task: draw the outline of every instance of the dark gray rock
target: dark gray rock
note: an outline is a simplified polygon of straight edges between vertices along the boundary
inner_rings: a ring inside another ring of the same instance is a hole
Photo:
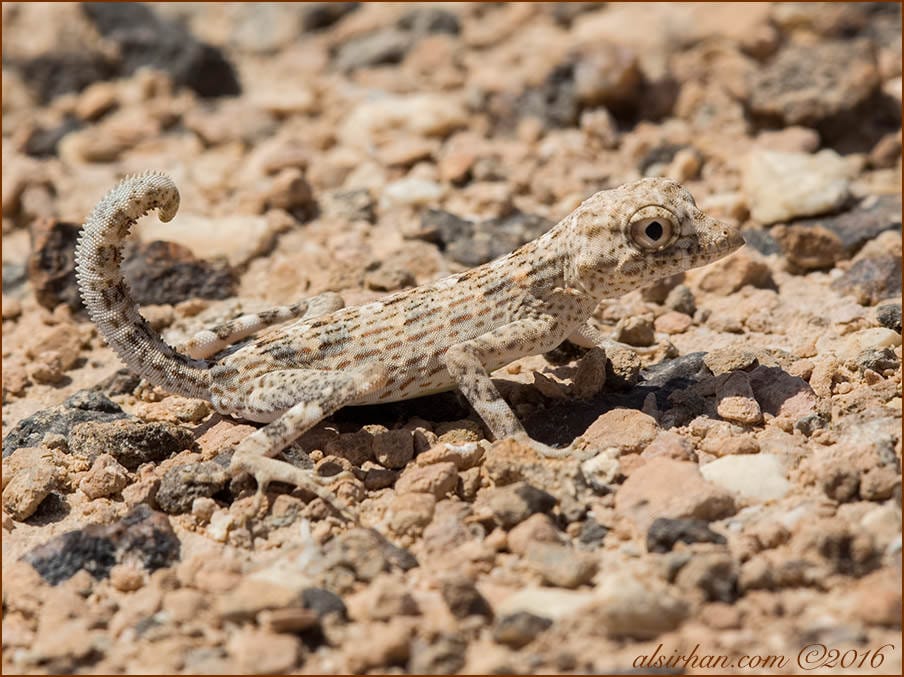
[[[73,427],[84,422],[109,422],[128,418],[127,414],[116,404],[102,393],[81,389],[59,405],[41,410],[19,422],[3,441],[3,458],[7,457],[18,448],[39,446],[45,435],[53,433],[68,437]]]
[[[318,31],[328,28],[350,13],[358,9],[360,2],[314,2],[312,3],[304,3],[302,7],[301,26],[303,31]]]
[[[173,467],[165,473],[156,494],[156,502],[160,509],[169,514],[180,514],[190,511],[194,500],[201,497],[210,497],[223,490],[230,478],[227,468],[214,461],[197,462]]]
[[[81,128],[83,124],[76,118],[68,114],[61,123],[51,128],[38,127],[28,136],[23,149],[26,154],[33,157],[42,158],[56,156],[59,142],[66,135]]]
[[[664,518],[660,517],[654,520],[647,531],[646,544],[648,552],[657,553],[670,552],[676,543],[707,543],[726,544],[725,537],[711,529],[705,520],[680,518],[681,519]]]
[[[224,262],[214,262],[198,259],[186,247],[170,242],[154,241],[149,243],[131,243],[127,246],[122,268],[124,275],[129,282],[136,300],[141,304],[176,304],[191,298],[223,299],[235,296],[239,276]]]
[[[161,461],[173,454],[193,447],[194,439],[190,431],[173,424],[161,422],[145,423],[133,420],[116,420],[105,422],[92,420],[72,426],[68,440],[70,452],[92,461],[103,453],[108,453],[130,471],[134,471],[143,463]]]
[[[323,588],[305,588],[301,594],[301,600],[304,607],[315,612],[319,618],[323,618],[328,615],[335,614],[343,619],[347,619],[347,610],[345,604],[339,596]]]
[[[548,493],[525,482],[519,482],[503,487],[497,487],[488,491],[487,504],[497,523],[504,528],[509,529],[525,520],[531,515],[537,513],[547,513],[556,505],[557,501],[555,497]]]
[[[524,611],[520,611],[500,618],[493,628],[493,637],[495,641],[515,649],[519,649],[525,646],[535,639],[537,635],[549,628],[553,624],[550,619]]]
[[[474,615],[492,618],[493,612],[488,602],[477,589],[473,581],[465,575],[452,575],[442,580],[441,585],[441,593],[452,614],[457,618],[463,618]]]
[[[150,6],[140,3],[114,3],[88,2],[81,4],[82,12],[103,37],[118,45],[119,58],[115,65],[115,76],[128,76],[143,67],[153,67],[168,73],[176,85],[189,87],[202,97],[234,96],[242,92],[235,70],[220,49],[197,40],[184,24],[160,18]]]
[[[902,307],[900,303],[885,304],[877,308],[876,315],[878,321],[882,326],[893,330],[899,333],[902,333]]]
[[[805,227],[822,227],[837,235],[848,257],[852,256],[867,242],[887,230],[901,230],[901,198],[896,195],[884,195],[870,198],[861,202],[858,206],[839,214],[821,217],[796,220],[793,225]],[[744,230],[745,240],[751,244],[747,236],[748,231]]]
[[[28,278],[38,303],[49,310],[53,310],[59,303],[64,303],[74,311],[83,309],[75,274],[75,246],[82,225],[50,218],[33,221],[30,229],[31,249],[26,265]]]
[[[832,282],[832,289],[842,294],[853,296],[861,305],[874,305],[884,299],[901,296],[902,290],[901,282],[902,268],[900,255],[889,254],[861,259],[857,261],[839,278]]]
[[[140,505],[119,521],[109,525],[91,525],[81,529],[65,533],[30,551],[23,557],[50,585],[56,585],[84,569],[97,580],[106,578],[115,564],[125,561],[141,564],[149,573],[178,561],[180,554],[180,544],[165,515],[151,510],[147,505]]]

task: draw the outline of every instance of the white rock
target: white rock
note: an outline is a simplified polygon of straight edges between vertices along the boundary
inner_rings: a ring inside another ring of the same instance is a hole
[[[764,501],[782,498],[790,490],[790,484],[786,477],[786,472],[783,462],[778,456],[771,454],[756,454],[752,455],[734,455],[722,457],[701,467],[700,471],[706,480],[749,499]]]
[[[618,459],[620,450],[616,447],[608,447],[581,464],[581,471],[587,479],[591,479],[602,485],[608,484],[612,483],[619,471],[620,467]]]
[[[284,225],[275,220],[271,220],[264,216],[243,215],[237,216],[208,217],[187,213],[178,215],[166,224],[154,218],[143,220],[137,231],[141,240],[146,241],[160,240],[178,243],[190,249],[195,256],[206,259],[225,257],[232,266],[240,265],[269,249],[278,233],[282,230]]]
[[[409,205],[413,206],[426,205],[439,199],[443,193],[442,186],[432,181],[416,178],[404,178],[387,185],[382,196],[382,201],[390,205]]]
[[[401,131],[412,134],[429,137],[444,137],[456,129],[465,126],[468,121],[467,111],[460,100],[456,97],[440,94],[419,94],[404,96],[389,96],[360,104],[353,109],[347,117],[341,127],[340,137],[347,145],[366,146],[373,142],[375,136],[388,131]]]
[[[554,620],[572,615],[596,600],[594,593],[561,589],[526,587],[504,599],[495,610],[498,616],[510,615],[519,612],[526,612]]]
[[[854,167],[834,151],[826,149],[814,154],[785,152],[757,149],[748,155],[743,174],[743,187],[753,219],[766,225],[798,217],[818,215],[829,212],[843,204],[849,195],[849,182],[854,174]]]

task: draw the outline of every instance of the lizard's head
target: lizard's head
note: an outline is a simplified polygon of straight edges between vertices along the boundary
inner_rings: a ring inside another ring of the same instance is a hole
[[[693,197],[681,184],[669,179],[646,178],[598,193],[585,201],[574,213],[574,238],[571,244],[573,272],[577,283],[594,296],[612,296],[645,286],[662,278],[716,261],[741,247],[745,242],[738,231],[708,216],[697,207]]]

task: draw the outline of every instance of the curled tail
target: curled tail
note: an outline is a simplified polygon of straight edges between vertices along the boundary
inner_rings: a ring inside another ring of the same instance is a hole
[[[106,340],[129,367],[148,381],[172,393],[192,397],[210,399],[210,362],[191,358],[178,352],[164,341],[150,326],[142,315],[121,270],[123,244],[136,220],[155,208],[163,222],[171,221],[179,207],[179,191],[168,176],[153,172],[125,178],[101,200],[86,220],[76,247],[76,275],[81,296],[90,316]]]

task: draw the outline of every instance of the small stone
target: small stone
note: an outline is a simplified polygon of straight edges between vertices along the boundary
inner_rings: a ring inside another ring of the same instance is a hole
[[[680,570],[675,580],[677,587],[687,590],[700,590],[707,601],[717,601],[727,603],[733,603],[738,598],[738,572],[730,553],[708,552],[706,553],[695,553],[690,559]]]
[[[230,480],[229,470],[214,461],[203,461],[205,462],[182,464],[169,469],[162,478],[156,494],[156,502],[163,511],[169,514],[179,514],[187,512],[192,509],[194,501],[199,498],[209,498],[223,489]]]
[[[845,250],[840,238],[833,232],[820,226],[805,226],[796,224],[791,226],[777,225],[771,229],[770,234],[780,245],[785,256],[793,270],[802,271],[821,270],[833,268],[837,262],[845,258]]]
[[[661,517],[654,520],[647,532],[646,545],[648,552],[663,553],[671,551],[676,543],[706,543],[725,544],[726,540],[724,536],[712,530],[704,520],[692,519],[674,519]]]
[[[58,488],[61,477],[60,459],[58,453],[42,448],[20,448],[3,460],[3,491],[2,496],[3,508],[14,520],[22,521],[31,516],[50,493]]]
[[[456,465],[452,463],[437,463],[425,466],[414,465],[406,469],[396,482],[395,489],[398,494],[413,493],[428,493],[439,499],[454,491],[458,480]]]
[[[617,448],[621,454],[639,453],[661,432],[655,418],[635,409],[617,408],[609,411],[598,417],[581,436],[586,447],[595,449],[604,450],[611,447]]]
[[[538,635],[550,627],[553,623],[550,619],[527,612],[523,611],[500,617],[493,628],[493,639],[497,642],[515,649],[520,649],[532,642]]]
[[[902,308],[900,303],[896,304],[886,304],[877,307],[876,312],[877,321],[884,327],[901,334],[902,330]]]
[[[396,617],[405,616],[420,615],[420,609],[404,583],[396,575],[386,574],[380,574],[362,591],[346,599],[350,617],[354,620],[389,620]]]
[[[786,471],[781,458],[775,455],[761,453],[730,456],[724,456],[701,467],[700,471],[703,477],[714,484],[736,493],[743,497],[756,502],[761,502],[780,499],[786,495],[791,487],[786,477]]]
[[[128,562],[130,566],[141,566],[149,572],[172,565],[179,557],[180,543],[165,515],[143,505],[135,508],[120,520],[108,525],[91,525],[77,530],[64,533],[29,551],[23,558],[51,585],[55,585],[72,577],[82,569],[98,580],[108,577],[115,564]]]
[[[858,260],[840,277],[834,280],[831,285],[832,289],[842,294],[853,296],[860,305],[873,305],[882,300],[901,296],[901,274],[902,268],[901,257],[895,254],[864,257]]]
[[[735,371],[722,377],[716,388],[717,412],[723,419],[744,425],[755,425],[762,422],[763,418],[760,406],[756,400],[747,373],[740,371]]]
[[[456,635],[443,634],[429,642],[419,638],[415,638],[411,647],[411,655],[408,667],[409,672],[413,674],[457,674],[465,664],[465,655],[467,648],[467,643],[463,638]]]
[[[375,460],[386,468],[395,469],[402,469],[414,458],[414,440],[410,430],[393,430],[375,434],[373,441],[373,452]]]
[[[650,459],[661,456],[680,461],[690,461],[696,459],[693,444],[685,437],[671,431],[664,430],[659,432],[654,440],[645,448],[641,454],[641,458]]]
[[[602,543],[610,530],[605,526],[597,522],[593,518],[588,518],[583,522],[578,538],[580,544],[590,547],[594,549],[601,547]]]
[[[650,460],[635,469],[617,491],[615,498],[616,513],[626,517],[632,521],[639,530],[645,533],[656,517],[693,518],[709,521],[726,517],[735,512],[735,504],[730,494],[723,489],[705,480],[696,464],[676,461],[665,457],[658,457]]]
[[[563,544],[563,535],[555,525],[551,517],[543,513],[535,513],[520,523],[511,528],[507,535],[507,544],[510,551],[519,555],[524,555],[531,544],[537,542],[559,544]]]
[[[409,270],[393,266],[379,265],[376,269],[366,273],[364,281],[367,288],[376,291],[396,291],[408,287],[416,286],[416,280],[413,274]]]
[[[81,119],[87,121],[95,121],[117,106],[117,94],[113,83],[107,82],[96,82],[87,87],[79,96],[75,106],[75,114]]]
[[[693,317],[696,311],[696,301],[693,293],[689,287],[683,284],[678,284],[670,291],[664,301],[664,305],[674,311]]]
[[[190,431],[175,425],[159,422],[146,424],[130,420],[117,420],[109,422],[88,422],[80,423],[73,427],[69,435],[69,448],[74,455],[93,460],[103,453],[108,453],[129,470],[134,471],[143,463],[151,462],[156,463],[179,451],[193,447],[194,440]]]
[[[239,671],[248,674],[288,674],[296,665],[303,652],[300,639],[293,635],[276,633],[251,627],[241,627],[229,637],[225,647],[228,654],[234,661]]]
[[[777,130],[766,130],[757,135],[755,142],[757,146],[764,149],[783,152],[812,153],[819,149],[820,143],[819,133],[814,130],[806,127],[796,126],[792,126]]]
[[[145,574],[140,570],[128,564],[117,564],[110,569],[109,576],[110,584],[117,590],[124,592],[132,592],[139,589],[145,585]]]
[[[615,328],[613,337],[615,341],[621,342],[634,346],[651,346],[655,341],[654,324],[651,316],[640,316],[625,318],[619,321]]]
[[[598,565],[597,558],[591,554],[575,550],[565,545],[549,543],[536,542],[528,545],[524,557],[527,563],[542,576],[545,582],[556,587],[575,588],[589,582],[596,573]]]
[[[852,616],[867,625],[880,626],[900,630],[902,603],[901,598],[900,571],[890,565],[879,570],[868,574],[855,583],[852,602],[850,607]]]
[[[304,173],[299,168],[286,168],[281,170],[270,182],[266,189],[258,196],[261,202],[260,211],[270,209],[282,209],[297,214],[306,215],[312,211],[315,205],[312,188],[305,178]]]
[[[880,83],[872,44],[866,39],[821,40],[808,44],[788,43],[768,65],[757,70],[751,82],[749,104],[755,115],[782,119],[785,125],[802,125],[813,127],[831,117],[850,112],[872,94]]]
[[[846,335],[842,343],[836,348],[835,352],[839,359],[845,362],[855,362],[865,351],[882,351],[889,348],[894,349],[902,344],[902,336],[893,330],[882,327],[871,327]]]
[[[258,616],[258,621],[263,629],[276,633],[299,633],[317,626],[320,620],[313,610],[292,607],[261,612]]]
[[[396,618],[384,623],[369,624],[365,635],[348,642],[346,653],[347,668],[350,672],[360,674],[377,667],[403,664],[409,659],[411,652],[411,642],[414,628],[410,619],[404,618]]]
[[[576,373],[573,379],[573,396],[580,399],[591,398],[598,394],[606,383],[607,359],[604,350],[595,346],[582,356],[575,365]]]
[[[461,471],[474,467],[483,459],[484,449],[475,442],[467,442],[460,444],[455,444],[444,442],[435,445],[426,451],[418,455],[416,461],[420,465],[425,465],[450,462],[455,464],[456,468]]]
[[[44,218],[35,220],[30,229],[32,244],[27,263],[27,275],[38,303],[45,308],[51,310],[61,303],[65,303],[70,309],[77,310],[83,306],[76,281],[74,255],[76,242],[81,228],[79,224],[61,221],[53,218]]]
[[[344,221],[366,221],[372,223],[376,217],[375,211],[376,203],[369,190],[365,189],[346,190],[329,192],[324,195],[320,202],[320,207],[325,216]]]
[[[400,62],[414,43],[414,37],[409,32],[391,28],[385,28],[351,39],[341,46],[336,57],[336,66],[341,70],[349,72],[360,68],[388,64],[395,64]]]
[[[464,618],[475,615],[492,618],[493,612],[488,602],[479,591],[472,580],[463,574],[453,573],[444,577],[441,581],[440,588],[442,596],[453,615],[457,618]]]
[[[291,588],[269,581],[246,577],[241,580],[238,585],[217,597],[216,602],[216,612],[225,621],[240,622],[252,620],[263,610],[284,608],[301,605],[299,592]]]
[[[594,456],[581,463],[580,470],[588,485],[598,493],[608,493],[609,487],[620,473],[620,467],[618,459],[620,451],[617,447],[607,447]]]
[[[885,465],[868,469],[860,478],[859,493],[864,500],[873,501],[882,501],[891,498],[895,491],[901,484],[901,475],[891,466]]]
[[[480,496],[492,514],[498,524],[505,529],[509,529],[522,522],[535,513],[547,513],[556,505],[557,501],[552,495],[525,482],[517,482],[503,487],[497,487],[481,492]]]
[[[388,507],[387,512],[388,526],[393,534],[415,536],[423,532],[433,519],[437,499],[432,494],[424,493],[409,493],[396,496]]]
[[[26,353],[30,358],[35,358],[45,354],[53,353],[58,363],[59,368],[65,371],[73,367],[81,354],[82,339],[80,333],[74,330],[72,325],[61,324],[52,328],[35,343],[29,346]]]
[[[752,218],[763,224],[792,220],[797,217],[818,215],[838,209],[849,198],[849,182],[853,175],[852,166],[833,150],[825,149],[813,155],[801,153],[786,153],[756,149],[749,155],[744,169],[743,186],[750,206]]]
[[[627,637],[637,639],[649,639],[678,627],[690,613],[690,605],[665,585],[655,580],[642,580],[624,571],[618,571],[604,577],[595,596],[595,601],[592,607],[584,611],[587,616],[599,622],[612,637]]]
[[[387,185],[382,194],[382,200],[390,205],[423,206],[438,201],[443,193],[443,187],[433,181],[417,178],[406,178],[398,180]]]
[[[79,487],[91,500],[112,495],[119,493],[129,482],[128,471],[109,454],[102,454],[95,459],[90,469],[80,481]]]
[[[693,321],[692,317],[682,312],[671,311],[663,314],[656,318],[654,325],[655,330],[672,335],[677,334],[681,334],[688,330],[692,325]]]
[[[763,256],[755,252],[751,252],[749,248],[740,250],[731,256],[720,260],[710,265],[700,279],[699,286],[701,290],[724,296],[728,296],[748,285],[762,289],[773,288],[775,284],[770,269]]]
[[[713,350],[705,354],[703,358],[703,362],[710,370],[716,376],[739,370],[749,371],[759,365],[756,353],[732,346],[726,348]]]
[[[633,109],[636,105],[644,79],[637,55],[633,50],[624,46],[605,42],[578,60],[574,68],[574,87],[576,95],[581,104],[588,107],[603,106],[611,111],[621,111]]]

